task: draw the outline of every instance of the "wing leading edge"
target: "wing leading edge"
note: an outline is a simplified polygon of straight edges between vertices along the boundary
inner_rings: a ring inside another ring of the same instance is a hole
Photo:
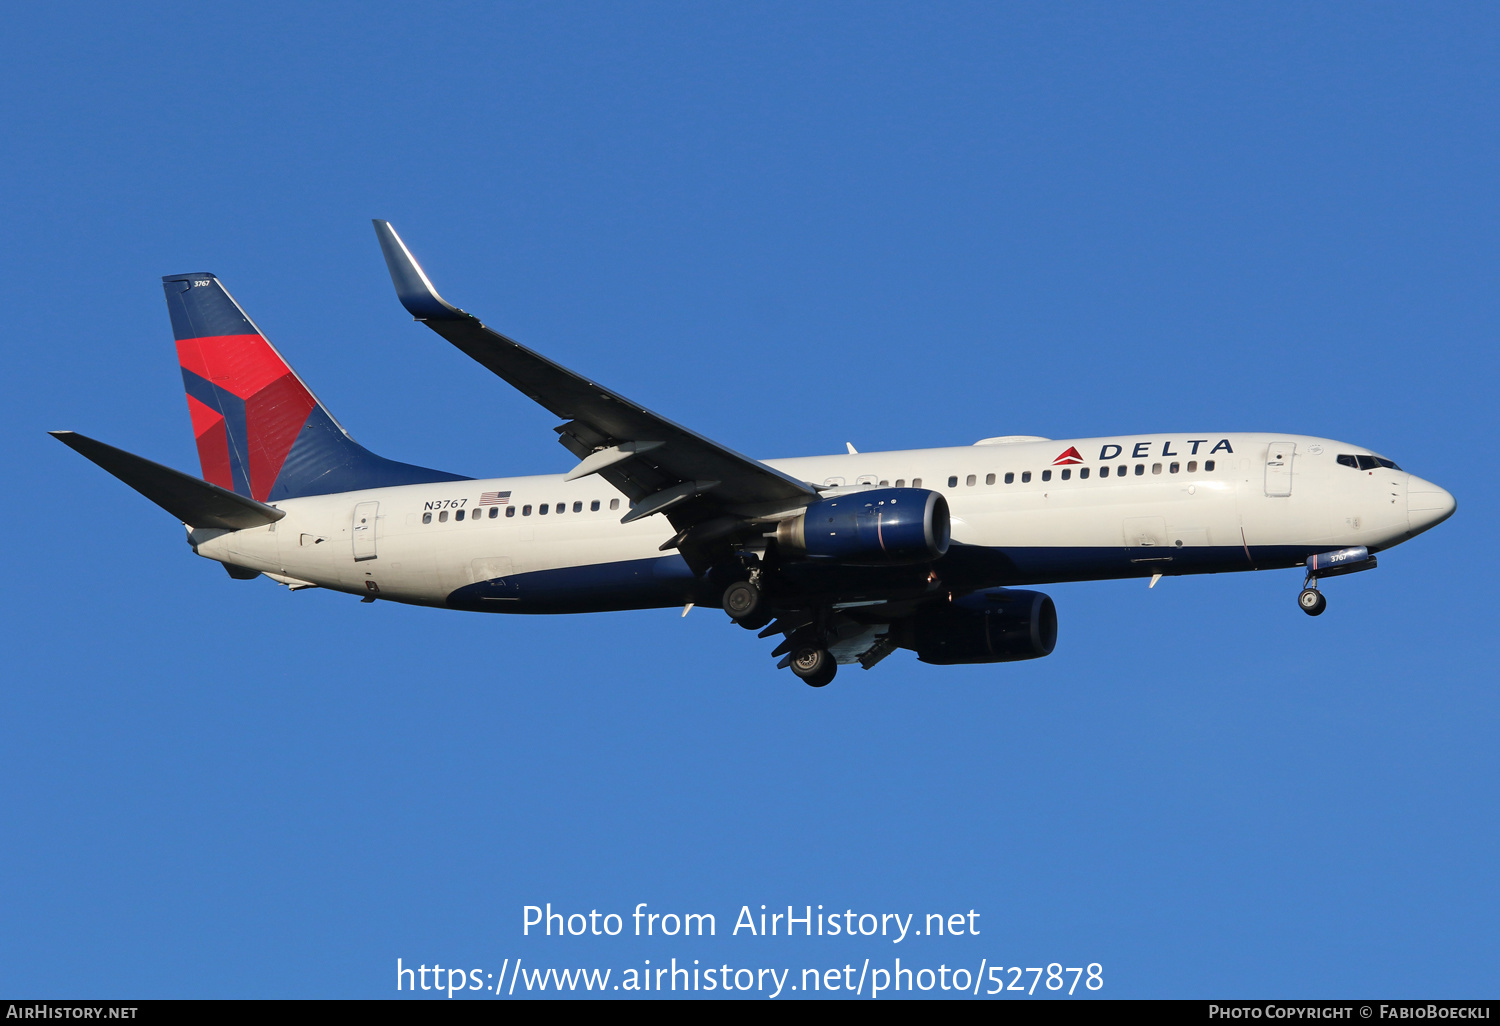
[[[444,301],[389,222],[373,221],[398,297],[410,314],[478,362],[566,422],[556,428],[560,442],[581,461],[568,475],[571,480],[596,472],[634,503],[623,523],[664,512],[680,533],[666,547],[690,548],[730,536],[749,520],[799,508],[817,499],[814,487],[695,433],[558,364],[485,326],[478,318]]]

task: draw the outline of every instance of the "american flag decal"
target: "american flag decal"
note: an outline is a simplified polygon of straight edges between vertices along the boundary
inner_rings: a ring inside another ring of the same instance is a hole
[[[480,498],[478,505],[482,506],[501,505],[508,505],[511,491],[496,491],[483,493]]]

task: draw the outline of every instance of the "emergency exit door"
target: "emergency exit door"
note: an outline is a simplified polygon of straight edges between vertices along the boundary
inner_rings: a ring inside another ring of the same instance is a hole
[[[354,509],[352,529],[353,558],[355,562],[377,559],[376,546],[376,526],[378,515],[378,502],[359,502]]]
[[[1292,489],[1292,477],[1295,446],[1291,441],[1275,441],[1269,445],[1266,459],[1265,474],[1265,494],[1269,497],[1281,497],[1290,496]]]

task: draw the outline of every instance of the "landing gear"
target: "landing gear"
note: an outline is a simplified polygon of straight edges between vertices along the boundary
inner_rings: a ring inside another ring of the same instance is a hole
[[[1303,589],[1298,598],[1299,607],[1310,616],[1317,616],[1324,612],[1327,604],[1326,599],[1315,586],[1308,586]]]
[[[1307,574],[1298,601],[1300,608],[1310,616],[1319,616],[1326,608],[1326,600],[1318,590],[1319,579],[1346,575],[1376,569],[1377,558],[1365,546],[1355,546],[1317,554],[1306,558]]]
[[[757,585],[749,581],[734,581],[725,588],[722,601],[723,607],[730,617],[746,629],[758,630],[766,626],[774,616],[763,600],[763,594]]]
[[[791,671],[811,687],[824,687],[833,680],[837,670],[837,664],[833,656],[826,648],[813,644],[802,644],[793,650],[790,665]]]

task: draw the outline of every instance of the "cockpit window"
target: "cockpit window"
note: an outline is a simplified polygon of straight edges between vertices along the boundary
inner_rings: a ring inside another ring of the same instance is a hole
[[[1392,461],[1384,458],[1370,455],[1359,455],[1341,454],[1337,456],[1337,464],[1368,471],[1379,468],[1398,470],[1402,469]]]

